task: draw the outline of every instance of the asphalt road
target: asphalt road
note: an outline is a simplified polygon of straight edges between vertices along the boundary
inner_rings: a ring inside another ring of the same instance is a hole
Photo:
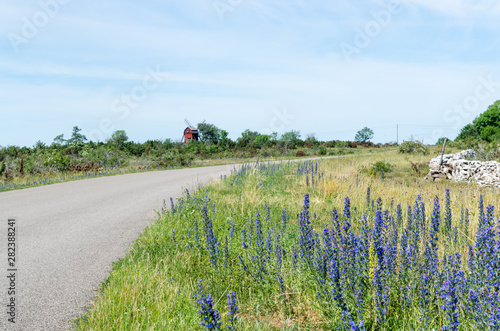
[[[195,188],[198,183],[205,183],[224,174],[229,174],[234,165],[151,172],[90,179],[0,193],[0,303],[2,307],[0,315],[0,330],[67,330],[71,325],[69,321],[81,315],[95,297],[99,286],[108,276],[114,262],[126,254],[131,244],[155,217],[155,210],[161,210],[164,198],[170,207],[169,197],[181,197],[184,188]],[[10,297],[7,292],[11,285],[8,276],[7,236],[9,218],[15,218],[16,245],[15,300],[16,324],[9,322],[8,307]]]

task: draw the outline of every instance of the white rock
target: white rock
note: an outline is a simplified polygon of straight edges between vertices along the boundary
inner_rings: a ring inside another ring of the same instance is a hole
[[[482,162],[474,160],[472,161],[467,160],[464,158],[474,158],[477,154],[472,150],[466,150],[456,154],[445,154],[442,159],[443,161],[441,166],[441,156],[431,159],[429,164],[430,172],[426,177],[435,179],[442,178],[447,178],[457,182],[464,181],[475,182],[482,186],[493,186],[500,187],[500,163],[493,161]]]

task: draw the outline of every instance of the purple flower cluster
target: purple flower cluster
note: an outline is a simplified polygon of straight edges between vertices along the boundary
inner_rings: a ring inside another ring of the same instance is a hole
[[[230,259],[237,256],[244,276],[258,288],[259,284],[265,284],[279,293],[279,298],[286,302],[285,284],[307,281],[308,287],[312,282],[326,316],[336,316],[331,328],[346,330],[390,329],[396,319],[417,316],[421,316],[411,328],[454,330],[463,329],[500,329],[500,220],[495,220],[495,211],[492,205],[485,207],[483,197],[479,202],[478,229],[468,229],[471,225],[469,209],[465,208],[454,221],[449,189],[444,193],[445,203],[442,212],[439,197],[434,197],[432,209],[426,214],[426,206],[420,194],[407,208],[391,200],[390,208],[384,207],[381,197],[373,201],[368,188],[366,198],[366,210],[354,209],[349,197],[345,197],[341,214],[334,208],[331,213],[331,224],[316,226],[322,218],[321,214],[311,218],[310,195],[305,194],[298,220],[290,221],[286,210],[282,208],[276,210],[266,204],[262,216],[259,212],[248,222],[238,223],[238,219],[222,224],[226,230],[214,229],[214,223],[208,214],[206,197],[203,207],[197,202],[203,218],[204,245],[200,244],[198,222],[194,222],[194,246],[205,251],[200,257],[211,261],[213,276],[231,274],[235,262]],[[212,298],[209,294],[198,297],[205,328],[220,329],[220,315],[214,307]],[[232,291],[228,296],[228,329],[234,329],[237,311],[236,294]],[[298,173],[318,178],[317,168],[313,163],[298,165]],[[218,263],[220,244],[224,246],[224,263]],[[174,206],[178,217],[188,213],[178,206]],[[466,243],[470,243],[468,256],[460,255]],[[263,170],[272,175],[272,166],[259,164]],[[273,223],[272,218],[281,212],[281,222]],[[230,242],[234,235],[241,240],[241,244]],[[221,243],[216,239],[222,235],[226,240]],[[469,233],[476,233],[475,238],[468,238]],[[193,197],[186,204],[198,201]],[[300,277],[290,282],[290,277]],[[322,230],[316,232],[314,225]],[[171,235],[175,242],[175,231]]]
[[[235,328],[234,324],[238,318],[237,316],[236,316],[238,312],[238,308],[236,300],[236,296],[235,292],[230,292],[232,293],[227,294],[228,302],[228,324],[227,329],[234,330]]]
[[[201,278],[198,283],[198,290],[193,294],[200,308],[199,311],[202,319],[200,323],[203,326],[208,330],[221,330],[222,320],[219,312],[216,308],[211,294],[205,294]],[[228,312],[227,317],[228,315],[227,328],[229,330],[235,330],[235,324],[238,318],[238,309],[235,291],[234,291],[227,294]]]
[[[221,324],[222,324],[220,315],[218,311],[212,307],[214,306],[212,296],[209,294],[203,296],[197,301],[200,306],[200,310],[199,312],[202,316],[202,321],[199,323],[204,326],[209,330],[220,330]]]
[[[208,212],[206,204],[202,207],[202,213],[204,229],[206,244],[206,248],[210,255],[210,259],[211,263],[214,267],[218,267],[217,266],[219,251],[220,244],[214,234],[213,227],[213,222],[208,216]]]
[[[309,208],[309,194],[305,194],[304,199],[304,203],[302,211],[299,218],[299,243],[300,255],[303,261],[307,262],[311,267],[313,264],[314,248],[315,244],[314,239],[314,233],[313,228],[310,221]]]
[[[222,325],[220,314],[218,310],[214,308],[214,304],[212,296],[209,294],[205,294],[204,292],[202,279],[200,279],[198,283],[198,290],[194,295],[200,308],[199,312],[202,318],[200,324],[209,330],[221,330],[221,323]]]

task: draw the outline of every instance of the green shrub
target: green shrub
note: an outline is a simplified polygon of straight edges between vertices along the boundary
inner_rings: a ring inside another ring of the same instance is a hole
[[[321,146],[318,151],[318,155],[323,156],[327,154],[327,150],[326,147],[322,146]]]
[[[215,154],[219,152],[219,149],[217,145],[210,145],[209,149],[209,153],[211,154]]]
[[[6,168],[5,160],[3,161],[2,162],[0,166],[0,175],[2,175]]]
[[[389,173],[393,171],[394,167],[392,164],[383,162],[384,161],[379,161],[375,163],[368,167],[364,167],[360,169],[360,172],[367,173],[372,177],[379,176],[382,171],[385,175],[385,173]]]
[[[192,156],[188,155],[179,154],[176,158],[175,160],[176,164],[176,166],[179,166],[184,167],[189,166],[192,164],[193,158]]]
[[[354,151],[353,151],[349,149],[341,148],[340,148],[336,150],[337,151],[333,153],[335,154],[329,154],[332,155],[339,155],[354,154]]]
[[[68,166],[70,162],[70,156],[64,154],[60,151],[51,151],[46,157],[43,166],[47,168],[48,168],[49,171],[66,171]]]
[[[430,153],[428,147],[423,144],[422,142],[418,141],[406,141],[401,144],[401,145],[399,149],[399,153],[414,154],[418,154],[427,155]]]

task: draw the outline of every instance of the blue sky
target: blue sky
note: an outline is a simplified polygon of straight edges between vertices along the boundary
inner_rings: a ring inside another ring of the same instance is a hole
[[[82,128],[89,139],[105,141],[114,130],[125,130],[131,140],[143,142],[148,139],[180,139],[187,119],[195,124],[204,120],[228,131],[234,140],[246,129],[266,133],[299,130],[304,138],[310,133],[322,140],[353,139],[356,131],[365,126],[373,128],[376,142],[395,142],[399,123],[399,140],[414,138],[432,144],[441,136],[455,137],[459,130],[500,97],[500,67],[498,56],[500,49],[500,2],[492,0],[408,0],[404,1],[366,0],[337,1],[301,0],[273,1],[252,0],[114,1],[86,1],[68,0],[16,1],[0,0],[0,145],[32,146],[38,139],[49,144],[57,134],[70,135],[73,125]]]

